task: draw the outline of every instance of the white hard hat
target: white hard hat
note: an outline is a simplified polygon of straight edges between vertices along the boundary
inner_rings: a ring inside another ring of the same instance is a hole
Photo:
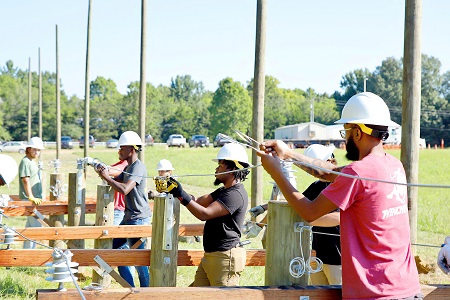
[[[244,163],[248,165],[248,166],[252,166],[251,165],[248,160],[248,156],[246,151],[244,147],[236,143],[229,143],[225,145],[218,151],[217,158],[213,159],[213,161],[226,160],[233,161],[239,169],[241,169],[246,168],[239,163]]]
[[[18,167],[16,161],[10,156],[2,154],[0,154],[0,174],[7,185],[9,185],[9,183],[13,181],[18,172]]]
[[[38,137],[33,137],[28,141],[28,144],[26,146],[28,149],[29,147],[42,150],[45,149],[43,145],[43,141]]]
[[[369,124],[383,126],[400,126],[391,120],[388,107],[382,98],[370,92],[364,92],[355,95],[350,98],[345,105],[342,111],[341,118],[337,121],[335,123]]]
[[[160,171],[174,170],[174,169],[170,161],[166,159],[163,159],[159,161],[157,165],[157,170]]]
[[[136,132],[132,131],[125,131],[127,132],[123,132],[120,137],[118,142],[118,146],[134,146],[134,145],[138,146],[142,146],[143,144],[142,140],[139,135]]]
[[[325,161],[326,161],[331,158],[333,153],[335,149],[335,145],[326,146],[319,144],[313,144],[306,148],[304,152],[304,155],[311,158],[318,159]]]

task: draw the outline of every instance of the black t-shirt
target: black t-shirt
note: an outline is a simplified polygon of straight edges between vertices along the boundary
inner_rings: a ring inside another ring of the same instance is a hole
[[[229,214],[206,221],[204,228],[203,241],[204,251],[206,252],[225,251],[235,247],[240,240],[242,228],[248,203],[248,196],[244,186],[240,183],[239,183],[227,189],[223,187],[219,188],[210,194],[215,201],[219,201],[229,212]]]
[[[316,251],[316,255],[323,263],[331,265],[341,265],[340,244],[340,231],[339,226],[331,227],[325,227],[313,226],[313,232],[318,232],[339,235],[337,236],[331,235],[317,234],[313,234],[313,241],[312,248]],[[324,189],[330,184],[330,182],[316,181],[309,186],[302,194],[311,201],[315,199],[321,192]]]

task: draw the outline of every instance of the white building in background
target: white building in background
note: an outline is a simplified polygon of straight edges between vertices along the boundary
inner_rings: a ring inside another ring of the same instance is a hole
[[[344,141],[340,135],[340,130],[344,129],[343,124],[325,125],[314,122],[308,122],[297,124],[284,126],[275,129],[275,139],[280,139],[289,142],[302,142],[295,145],[299,146],[301,144],[305,145],[311,143],[320,143],[324,144],[331,143],[337,144]],[[389,127],[389,137],[384,143],[398,145],[401,143],[401,125],[396,127]]]

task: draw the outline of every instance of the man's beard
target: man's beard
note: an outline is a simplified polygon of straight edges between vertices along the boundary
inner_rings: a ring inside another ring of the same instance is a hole
[[[347,140],[346,144],[346,148],[347,154],[346,152],[346,157],[348,160],[355,161],[359,160],[359,150],[356,145],[352,136]]]
[[[215,177],[214,185],[217,186],[221,184],[222,182],[220,179],[216,178]]]

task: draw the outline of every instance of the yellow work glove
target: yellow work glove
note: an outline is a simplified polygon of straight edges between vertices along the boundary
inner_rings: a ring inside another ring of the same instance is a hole
[[[36,198],[32,196],[30,196],[29,199],[31,201],[37,205],[41,204],[42,203],[42,199],[40,198]]]

